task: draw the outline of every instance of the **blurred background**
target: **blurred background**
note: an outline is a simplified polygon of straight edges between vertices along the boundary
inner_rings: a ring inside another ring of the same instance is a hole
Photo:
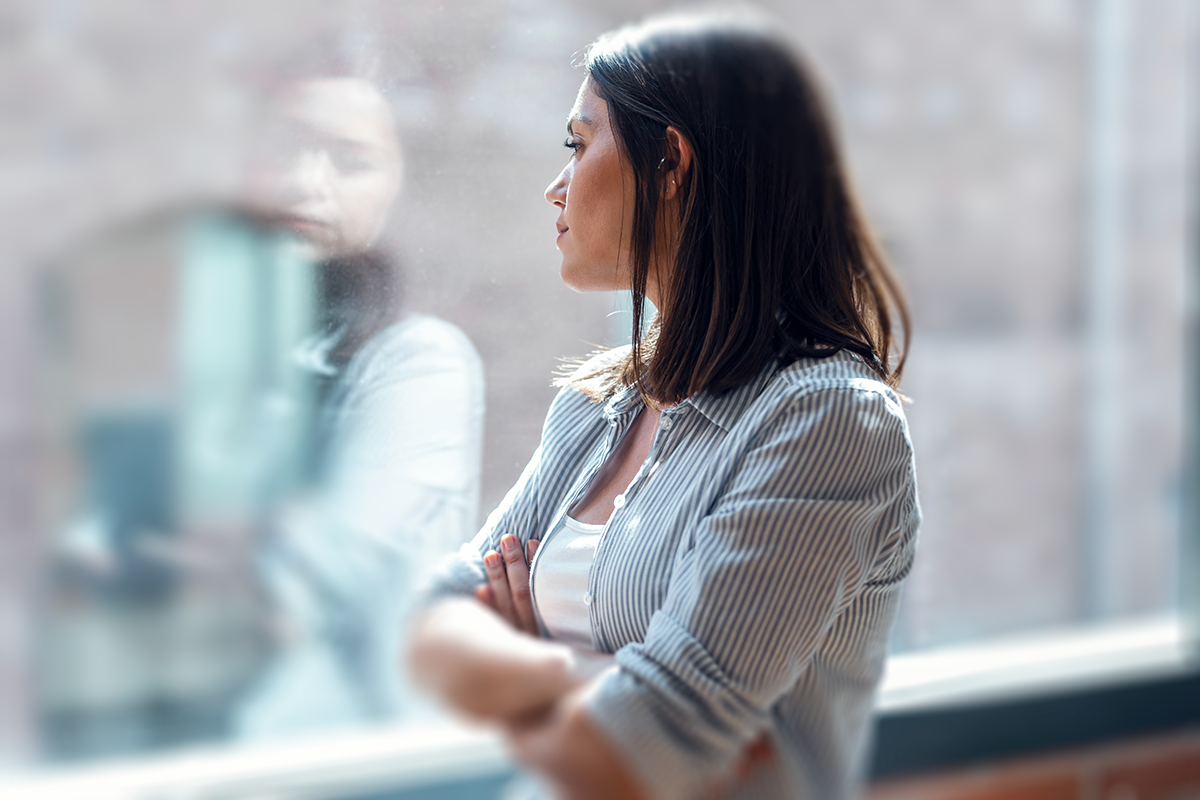
[[[665,4],[522,0],[218,2],[107,0],[6,0],[0,7],[0,672],[0,765],[67,764],[195,746],[254,742],[433,718],[393,669],[401,617],[423,566],[468,537],[513,482],[536,445],[560,360],[629,340],[627,298],[573,293],[558,282],[553,213],[541,194],[565,162],[562,126],[582,76],[572,64],[595,35]],[[892,642],[897,653],[1119,620],[1162,618],[1179,609],[1185,418],[1186,271],[1193,241],[1187,197],[1194,174],[1194,12],[1184,0],[792,1],[764,3],[807,50],[826,82],[862,198],[912,298],[915,330],[904,386],[921,482],[922,543]]]

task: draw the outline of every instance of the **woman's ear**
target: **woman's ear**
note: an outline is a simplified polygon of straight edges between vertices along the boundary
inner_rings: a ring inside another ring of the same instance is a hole
[[[668,150],[668,156],[664,158],[663,166],[665,173],[662,178],[663,195],[667,200],[674,199],[678,194],[679,188],[689,172],[693,157],[693,151],[690,142],[673,126],[668,126],[666,133],[666,142]]]

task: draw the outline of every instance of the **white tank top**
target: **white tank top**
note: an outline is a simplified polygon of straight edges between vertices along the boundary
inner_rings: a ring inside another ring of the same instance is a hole
[[[564,514],[560,523],[546,539],[537,555],[537,566],[531,578],[531,588],[541,620],[553,638],[568,644],[591,648],[593,644],[589,610],[591,599],[588,589],[588,575],[604,525],[583,523]]]

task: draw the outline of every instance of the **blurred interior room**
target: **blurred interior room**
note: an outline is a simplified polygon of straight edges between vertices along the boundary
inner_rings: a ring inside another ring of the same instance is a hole
[[[0,8],[0,208],[0,796],[324,800],[509,797],[520,775],[495,733],[456,721],[408,686],[397,656],[424,567],[469,539],[514,482],[537,444],[562,359],[630,341],[628,293],[577,294],[562,286],[544,189],[566,162],[562,122],[578,88],[580,48],[604,31],[667,6],[652,0],[543,0],[152,2],[141,0],[7,0]],[[912,303],[914,330],[902,389],[918,464],[923,521],[876,707],[866,795],[874,800],[1181,800],[1200,796],[1200,353],[1197,324],[1197,42],[1200,8],[1187,0],[761,0],[810,55],[829,92],[862,200]]]

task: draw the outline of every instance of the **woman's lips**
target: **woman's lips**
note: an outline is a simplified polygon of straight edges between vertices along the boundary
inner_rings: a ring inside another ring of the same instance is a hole
[[[558,234],[556,241],[560,239],[569,229],[567,226],[561,224],[557,224],[556,227]]]
[[[286,217],[281,221],[285,226],[298,232],[311,235],[327,230],[330,226],[325,222],[308,218],[296,217]]]

